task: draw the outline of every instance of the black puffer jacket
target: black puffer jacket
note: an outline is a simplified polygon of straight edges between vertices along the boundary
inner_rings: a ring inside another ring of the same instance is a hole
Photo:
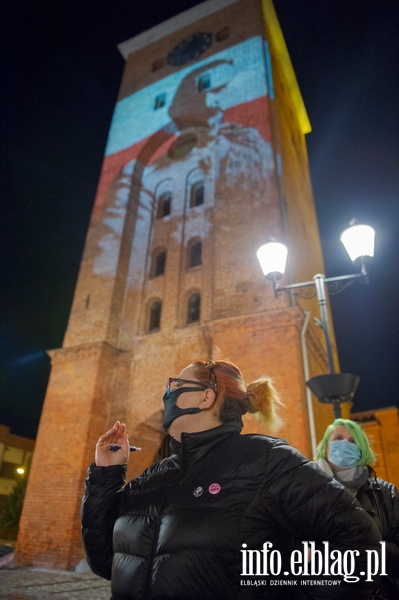
[[[381,533],[382,540],[385,542],[386,548],[385,554],[386,562],[386,570],[387,576],[381,578],[379,592],[385,600],[399,600],[399,494],[396,486],[386,481],[376,477],[375,472],[369,468],[370,476],[364,485],[362,485],[356,494],[356,498],[362,506],[374,520]]]
[[[355,496],[365,510],[372,516],[381,532],[382,540],[386,541],[386,563],[387,571],[397,583],[397,587],[399,591],[399,495],[396,486],[384,480],[371,476],[366,483],[359,490]]]
[[[381,577],[379,589],[379,593],[384,600],[399,600],[399,492],[395,485],[377,477],[372,467],[364,467],[366,473],[358,475],[358,479],[348,480],[342,483],[356,498],[362,507],[373,519],[381,534],[381,538],[385,543],[385,569],[387,576]],[[326,459],[318,459],[316,462],[321,469],[339,481],[339,473],[334,473]],[[364,475],[367,480],[362,484]]]
[[[83,540],[89,564],[95,573],[112,581],[112,600],[227,600],[265,598],[299,598],[301,593],[311,590],[310,597],[358,600],[369,597],[364,576],[359,583],[338,586],[300,587],[298,582],[288,589],[271,583],[271,581],[294,581],[296,577],[283,574],[289,567],[288,559],[293,549],[303,549],[302,541],[329,541],[331,550],[378,549],[380,537],[372,520],[359,506],[350,493],[282,440],[261,435],[241,435],[238,424],[228,423],[204,432],[182,435],[182,443],[174,442],[174,455],[154,465],[124,487],[125,468],[121,466],[105,467],[90,466],[82,508]],[[262,550],[264,542],[271,542],[282,558],[281,574],[275,565],[272,577],[261,575],[255,566],[255,576],[242,575],[245,571],[244,559],[249,561],[249,550]],[[358,572],[366,569],[361,555],[356,562]]]

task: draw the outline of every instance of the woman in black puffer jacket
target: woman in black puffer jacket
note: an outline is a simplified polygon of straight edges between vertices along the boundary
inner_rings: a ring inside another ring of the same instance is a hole
[[[164,398],[164,428],[172,437],[172,455],[147,469],[142,475],[125,485],[126,464],[129,456],[129,443],[125,425],[118,422],[97,442],[95,463],[90,466],[82,508],[83,541],[89,565],[95,573],[112,581],[112,600],[205,600],[327,598],[367,600],[376,583],[360,572],[367,572],[366,551],[377,554],[380,537],[374,522],[345,488],[280,439],[254,434],[241,435],[242,415],[249,411],[258,413],[268,423],[274,422],[277,395],[269,378],[263,377],[246,386],[238,367],[227,361],[198,361],[183,369],[178,377],[170,379]],[[325,559],[322,575],[316,576],[317,558],[338,550],[334,557],[356,557],[355,561],[335,569]],[[114,452],[110,445],[116,445],[121,448]]]

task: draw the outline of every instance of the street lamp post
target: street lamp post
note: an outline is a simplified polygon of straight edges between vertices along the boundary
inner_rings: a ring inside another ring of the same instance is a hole
[[[326,285],[335,286],[335,293],[342,291],[356,279],[362,279],[367,282],[368,278],[365,263],[365,256],[374,256],[374,230],[366,225],[351,224],[342,234],[340,238],[346,249],[352,261],[360,263],[360,273],[327,278],[322,274],[316,274],[311,281],[296,283],[280,287],[279,282],[284,273],[288,250],[285,245],[274,241],[261,246],[256,253],[266,279],[272,280],[276,298],[282,292],[292,292],[314,286],[320,310],[320,320],[316,320],[317,324],[323,329],[326,347],[329,373],[311,378],[306,382],[308,386],[321,402],[333,404],[334,418],[339,418],[341,414],[341,403],[353,399],[355,393],[360,380],[358,376],[346,373],[336,373],[334,363],[327,305]]]

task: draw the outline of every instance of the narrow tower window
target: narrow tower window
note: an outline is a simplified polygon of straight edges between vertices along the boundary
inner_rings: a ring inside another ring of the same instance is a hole
[[[160,195],[158,199],[157,218],[162,218],[171,214],[171,206],[172,196],[171,192],[165,192]]]
[[[158,330],[159,330],[160,326],[161,313],[162,305],[161,301],[157,300],[151,304],[150,310],[149,321],[149,325],[148,330],[151,332]]]
[[[201,240],[193,240],[189,243],[188,250],[188,268],[196,267],[202,264],[202,244]]]
[[[204,202],[204,184],[201,180],[201,182],[194,183],[191,189],[190,200],[190,206],[191,208],[202,205]]]
[[[192,323],[200,320],[200,293],[196,293],[191,295],[188,301],[187,323]]]
[[[166,250],[159,250],[154,253],[152,262],[151,277],[156,277],[164,274],[165,270],[166,260]]]

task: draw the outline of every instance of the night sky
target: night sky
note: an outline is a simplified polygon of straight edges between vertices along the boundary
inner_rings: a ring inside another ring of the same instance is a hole
[[[1,196],[2,206],[1,249],[1,374],[0,423],[9,426],[14,434],[35,438],[49,373],[48,349],[61,347],[69,314],[110,123],[125,63],[116,45],[200,2],[153,0],[71,0],[59,3],[52,0],[2,0],[0,8],[1,80]],[[358,374],[362,378],[353,404],[356,411],[399,404],[398,267],[399,241],[399,3],[394,0],[275,0],[274,3],[313,129],[307,136],[311,173],[327,276],[356,272],[339,241],[339,234],[353,217],[376,228],[376,256],[369,264],[369,286],[357,282],[331,301],[342,371]]]

